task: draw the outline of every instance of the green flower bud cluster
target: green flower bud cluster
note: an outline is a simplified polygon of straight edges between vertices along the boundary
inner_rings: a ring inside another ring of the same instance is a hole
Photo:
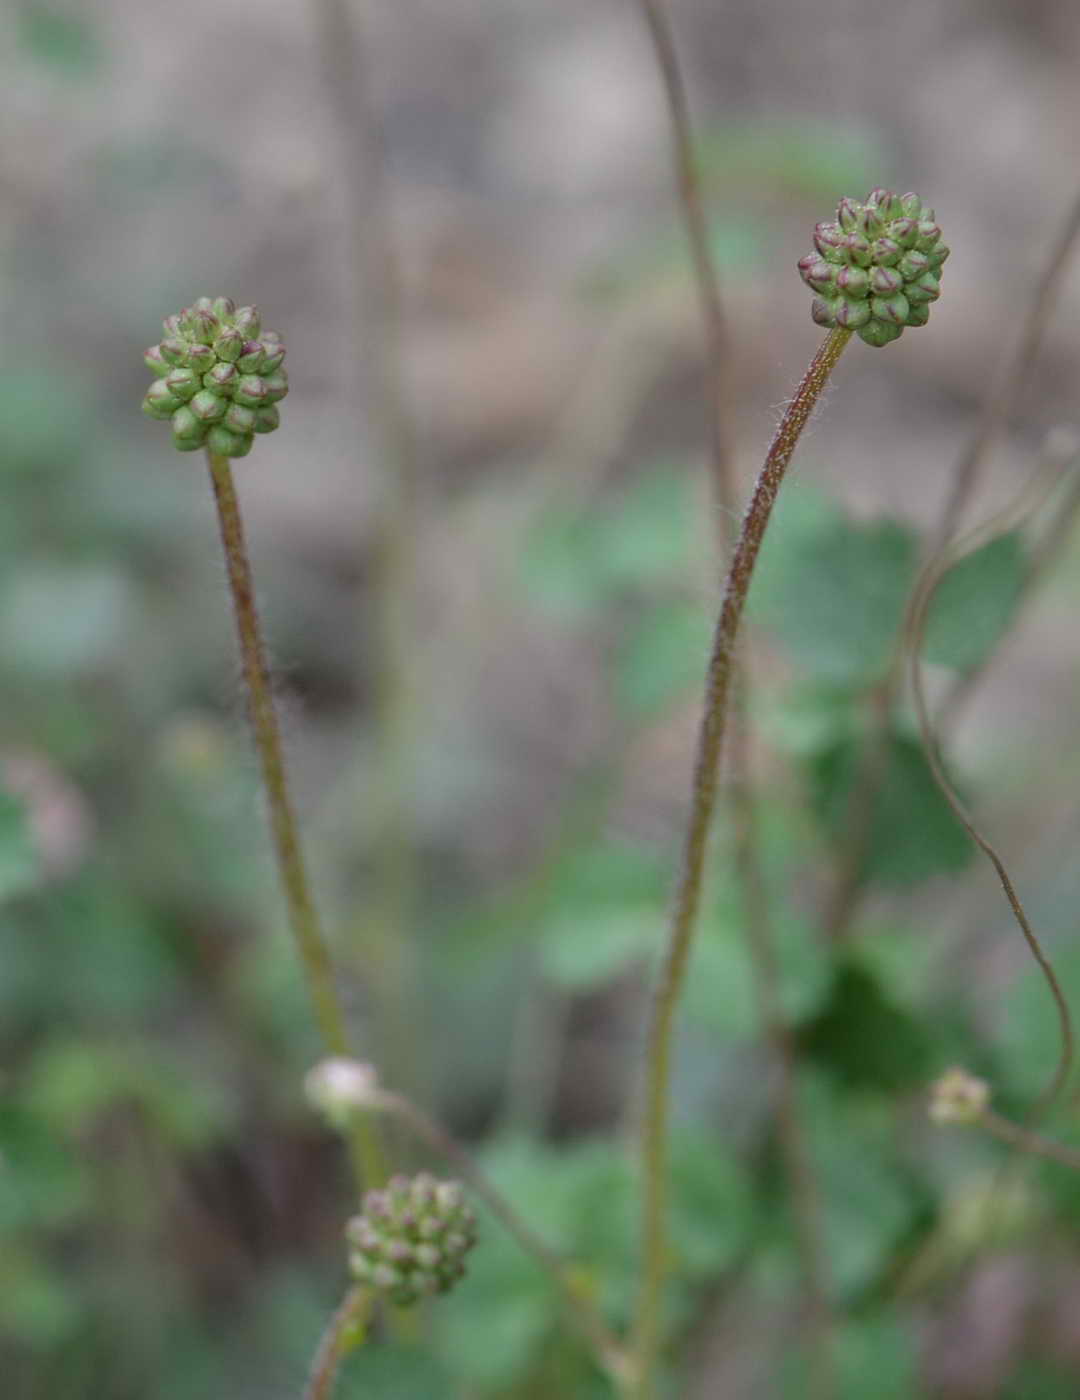
[[[254,433],[269,433],[280,425],[277,404],[289,391],[283,364],[285,348],[278,333],[262,330],[258,310],[252,306],[238,308],[228,297],[199,297],[190,308],[164,320],[165,339],[145,352],[145,362],[157,377],[144,398],[142,408],[149,417],[171,421],[174,445],[183,452],[205,447],[221,456],[243,457],[251,450]]]
[[[898,338],[905,327],[926,325],[931,303],[939,298],[941,267],[951,251],[941,241],[941,231],[934,214],[913,192],[899,196],[879,186],[871,191],[862,204],[847,198],[840,200],[835,221],[818,223],[814,236],[815,250],[797,263],[802,280],[817,293],[810,314],[819,325],[854,330],[868,345],[881,347]]]
[[[424,1296],[446,1291],[465,1273],[465,1257],[476,1241],[476,1221],[458,1182],[440,1182],[426,1172],[413,1177],[393,1176],[385,1189],[366,1192],[362,1213],[349,1221],[345,1231],[350,1248],[349,1267],[356,1280],[376,1290],[397,1305],[407,1305]]]

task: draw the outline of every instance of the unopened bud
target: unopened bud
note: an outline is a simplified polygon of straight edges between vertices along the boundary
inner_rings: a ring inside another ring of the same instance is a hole
[[[929,304],[940,296],[940,270],[950,250],[943,244],[933,210],[924,206],[916,194],[897,195],[882,187],[875,187],[862,203],[846,197],[838,203],[836,222],[824,221],[814,228],[815,251],[798,261],[799,274],[816,294],[811,304],[811,316],[819,325],[853,330],[869,345],[881,347],[897,339],[905,327],[926,325]]]

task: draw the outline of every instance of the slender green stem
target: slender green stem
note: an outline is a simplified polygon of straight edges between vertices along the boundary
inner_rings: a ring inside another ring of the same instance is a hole
[[[692,801],[671,925],[653,1001],[646,1050],[646,1086],[641,1141],[643,1181],[642,1216],[642,1277],[635,1328],[638,1395],[644,1400],[651,1392],[659,1335],[661,1301],[667,1262],[667,1146],[673,1027],[700,904],[708,835],[716,802],[719,763],[723,745],[736,640],[752,574],[778,492],[800,436],[852,332],[839,328],[829,331],[797,389],[776,432],[752,494],[728,574],[708,668],[704,708],[695,761]]]
[[[304,1395],[304,1400],[330,1400],[342,1360],[362,1342],[373,1301],[373,1294],[366,1287],[356,1286],[349,1290],[341,1304],[332,1316],[320,1340],[312,1365]]]
[[[217,510],[249,704],[249,712],[265,788],[274,851],[291,929],[304,972],[316,1020],[329,1053],[348,1057],[350,1052],[345,1023],[334,982],[332,965],[313,902],[288,785],[282,746],[258,618],[252,574],[248,558],[239,504],[228,458],[206,452]],[[354,1153],[362,1183],[375,1184],[385,1176],[377,1134],[368,1118],[359,1118]]]
[[[435,1152],[450,1161],[504,1228],[549,1277],[559,1293],[569,1320],[588,1343],[597,1359],[623,1393],[629,1393],[630,1365],[623,1347],[607,1326],[585,1281],[578,1272],[540,1237],[484,1172],[472,1156],[435,1120],[404,1095],[389,1091],[379,1091],[374,1101],[378,1107],[398,1117]]]

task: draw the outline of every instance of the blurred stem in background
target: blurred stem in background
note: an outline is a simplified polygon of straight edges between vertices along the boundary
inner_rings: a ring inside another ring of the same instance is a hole
[[[328,98],[337,130],[339,161],[333,178],[345,194],[351,269],[353,374],[367,385],[364,407],[377,458],[378,500],[371,541],[375,648],[370,670],[374,679],[373,792],[370,808],[372,892],[357,920],[356,942],[372,978],[375,1036],[370,1057],[412,1090],[420,1088],[419,985],[416,951],[416,926],[419,878],[412,815],[415,740],[419,714],[414,669],[415,617],[414,595],[418,538],[419,488],[416,442],[401,388],[402,285],[391,224],[383,142],[370,88],[361,24],[348,0],[314,0]]]
[[[835,1391],[831,1350],[832,1319],[829,1297],[820,1190],[808,1147],[799,1103],[796,1049],[783,1016],[779,995],[779,962],[761,861],[754,791],[750,677],[745,658],[731,682],[730,781],[727,795],[735,827],[734,867],[753,972],[758,1015],[777,1073],[776,1120],[807,1300],[813,1359],[810,1395],[821,1398]],[[726,322],[701,188],[687,92],[665,0],[640,0],[661,77],[669,115],[677,191],[693,265],[707,353],[707,394],[710,424],[712,477],[723,553],[739,508],[735,425],[734,354]]]
[[[950,567],[999,532],[996,518],[987,525],[951,542],[927,559],[917,581],[909,606],[905,634],[905,653],[908,659],[910,680],[923,749],[933,777],[959,823],[992,864],[1015,921],[1045,981],[1058,1017],[1060,1049],[1049,1083],[1031,1111],[1033,1117],[1040,1117],[1058,1100],[1066,1086],[1073,1063],[1074,1037],[1068,1004],[1052,964],[1030,922],[1012,880],[998,852],[977,827],[947,773],[932,726],[924,685],[921,653],[929,608],[936,590]],[[1020,502],[1026,501],[1029,491],[1023,491]]]
[[[215,498],[249,702],[250,717],[263,776],[276,860],[288,910],[289,919],[316,1016],[327,1049],[333,1055],[348,1056],[349,1048],[345,1023],[335,986],[332,966],[312,898],[297,827],[289,793],[283,753],[259,625],[253,582],[229,458],[207,451],[207,459]],[[359,1188],[381,1184],[385,1171],[378,1134],[368,1115],[356,1115],[350,1142]]]

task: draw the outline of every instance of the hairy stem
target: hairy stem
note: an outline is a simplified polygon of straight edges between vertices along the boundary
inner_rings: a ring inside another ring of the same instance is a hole
[[[342,1359],[360,1343],[371,1309],[373,1298],[369,1289],[356,1285],[349,1290],[341,1304],[332,1316],[320,1340],[312,1365],[303,1400],[330,1400]]]
[[[635,1327],[638,1396],[650,1396],[658,1344],[662,1296],[667,1260],[667,1205],[668,1129],[672,1042],[675,1016],[693,938],[701,894],[708,836],[715,806],[736,640],[752,574],[776,497],[799,438],[852,332],[838,328],[829,332],[802,379],[774,437],[754,489],[728,573],[708,669],[703,716],[697,746],[690,813],[672,919],[652,1006],[646,1049],[646,1086],[641,1138],[643,1185],[642,1212],[642,1277]]]
[[[735,873],[739,884],[760,1020],[778,1073],[777,1120],[783,1162],[791,1198],[808,1304],[815,1360],[812,1395],[823,1396],[831,1393],[830,1316],[818,1186],[802,1126],[796,1080],[797,1056],[780,1009],[778,989],[779,966],[762,875],[753,788],[752,753],[749,721],[751,684],[745,663],[731,692],[731,760],[730,804],[736,832]],[[665,0],[640,0],[663,84],[669,117],[678,196],[694,271],[709,366],[708,393],[713,486],[722,538],[736,516],[734,363],[715,263],[710,246],[686,86]]]
[[[591,1290],[570,1265],[542,1239],[483,1171],[472,1156],[435,1120],[404,1095],[388,1091],[379,1091],[375,1099],[376,1106],[397,1116],[435,1152],[450,1161],[504,1228],[549,1277],[559,1293],[568,1317],[622,1393],[628,1382],[629,1372],[628,1360],[619,1341],[611,1332],[596,1306]]]
[[[743,894],[743,910],[760,1017],[778,1072],[777,1116],[782,1153],[792,1201],[815,1342],[817,1394],[827,1393],[829,1316],[817,1186],[800,1121],[793,1047],[780,1013],[777,988],[778,966],[761,872],[753,798],[752,758],[748,725],[749,681],[744,667],[731,699],[731,807],[736,829],[736,875]],[[642,0],[642,8],[663,80],[668,107],[678,192],[695,274],[710,367],[709,397],[714,487],[722,527],[735,518],[736,502],[732,360],[717,275],[710,247],[693,140],[686,88],[664,0]]]
[[[258,618],[253,581],[229,458],[206,452],[216,504],[249,706],[249,713],[264,784],[275,857],[291,929],[322,1038],[330,1054],[346,1056],[350,1053],[344,1018],[334,982],[332,966],[311,893],[289,790],[282,746]],[[385,1175],[376,1130],[366,1118],[360,1118],[353,1148],[361,1184],[376,1184]]]

